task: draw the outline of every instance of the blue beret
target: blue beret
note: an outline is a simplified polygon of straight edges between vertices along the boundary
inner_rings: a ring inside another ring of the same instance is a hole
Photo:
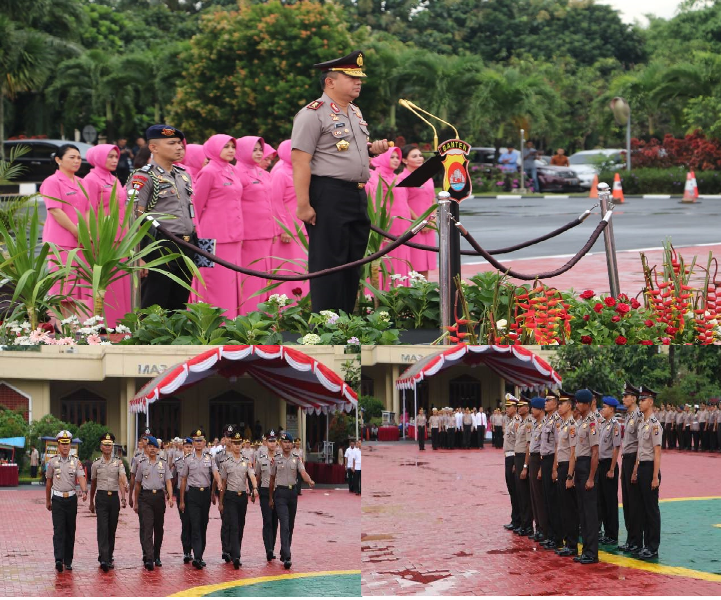
[[[187,437],[184,439],[184,443],[187,444],[191,444],[193,443],[193,439],[189,437]]]
[[[582,389],[575,392],[575,398],[577,402],[582,403],[590,403],[593,399],[593,395],[591,391],[587,389]]]
[[[157,448],[159,448],[159,444],[157,438],[156,438],[152,436],[147,436],[147,443]]]
[[[293,442],[293,437],[291,436],[286,432],[284,432],[279,438],[281,442],[285,441],[289,442]]]
[[[149,127],[146,131],[146,140],[159,139],[165,139],[178,138],[181,140],[186,139],[182,131],[172,126],[165,124],[157,124]]]
[[[618,407],[619,403],[617,399],[615,397],[611,396],[604,396],[602,399],[603,404],[607,405],[614,408]]]
[[[545,402],[546,402],[545,398],[538,397],[534,397],[531,401],[531,407],[534,408],[544,410],[545,408]]]
[[[619,412],[625,412],[627,411],[627,407],[624,404],[620,403],[619,405],[618,403],[617,410]]]

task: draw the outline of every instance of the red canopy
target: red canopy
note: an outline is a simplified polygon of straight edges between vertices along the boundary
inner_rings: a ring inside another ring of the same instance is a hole
[[[349,412],[357,405],[357,394],[332,370],[306,354],[287,346],[243,346],[216,347],[184,362],[170,367],[143,386],[130,403],[130,412],[147,412],[148,404],[198,383],[210,375],[219,374],[232,380],[246,373],[278,396],[310,413],[333,412],[339,409]]]
[[[545,388],[554,389],[560,387],[561,378],[548,363],[523,346],[495,345],[474,345],[461,344],[423,358],[407,369],[396,382],[397,389],[414,389],[419,382],[455,364],[464,364],[470,366],[485,364],[507,381],[523,389],[541,390]]]

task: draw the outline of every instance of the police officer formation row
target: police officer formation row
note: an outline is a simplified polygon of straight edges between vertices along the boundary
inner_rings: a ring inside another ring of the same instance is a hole
[[[126,507],[126,495],[130,493],[129,502],[139,517],[139,534],[144,568],[148,570],[163,566],[160,556],[163,540],[166,503],[172,508],[176,501],[182,526],[181,537],[185,564],[192,563],[197,570],[207,566],[203,559],[211,503],[217,504],[221,515],[222,559],[239,570],[248,499],[253,503],[259,497],[263,522],[262,535],[268,563],[275,559],[274,549],[279,525],[281,542],[280,559],[286,569],[291,568],[291,544],[297,506],[299,476],[312,488],[315,484],[305,470],[301,451],[294,449],[293,438],[284,432],[280,437],[280,449],[274,431],[269,432],[256,452],[241,449],[245,440],[233,426],[228,426],[224,433],[225,447],[212,456],[207,449],[203,429],[197,429],[183,443],[183,453],[171,462],[158,456],[159,443],[148,431],[142,438],[142,446],[132,459],[130,486],[122,461],[112,457],[114,436],[108,432],[101,442],[102,455],[91,464],[90,511],[97,513],[97,536],[100,568],[106,572],[114,568],[114,547],[120,509]],[[85,470],[77,458],[70,455],[71,434],[65,430],[57,433],[58,455],[48,462],[45,505],[52,513],[55,566],[58,571],[72,570],[77,512],[77,483],[85,503],[88,494]]]
[[[690,404],[674,407],[668,404],[656,410],[656,415],[663,428],[662,449],[672,449],[700,451],[721,452],[721,412],[718,398],[711,398],[706,402],[702,402],[698,405],[692,406]]]
[[[417,431],[417,438],[420,450],[425,450],[425,444],[429,428],[433,450],[476,447],[480,449],[484,448],[487,428],[490,420],[492,431],[492,440],[495,448],[496,440],[496,423],[501,415],[498,410],[489,416],[484,411],[482,407],[476,408],[456,408],[446,407],[439,409],[431,407],[431,416],[427,417],[423,408],[419,409],[419,412],[415,419],[415,424]]]
[[[504,431],[505,477],[511,503],[511,522],[503,527],[520,536],[525,536],[561,557],[570,557],[582,564],[598,563],[598,544],[608,545],[644,560],[657,558],[660,541],[661,520],[658,502],[660,481],[662,427],[654,412],[655,391],[626,384],[620,404],[615,397],[584,389],[571,394],[560,390],[543,397],[517,399],[508,393],[506,401],[507,422]],[[621,483],[624,521],[628,533],[626,543],[618,546],[618,508],[619,456],[622,456]],[[626,414],[622,425],[614,414],[622,405]],[[582,539],[582,554],[578,554],[579,532]]]
[[[359,94],[363,73],[363,53],[356,51],[343,58],[315,65],[321,72],[322,96],[299,111],[294,120],[292,138],[278,145],[278,161],[269,174],[263,166],[276,152],[259,136],[212,135],[203,145],[187,144],[183,131],[167,124],[152,125],[146,132],[151,161],[133,173],[125,190],[114,175],[120,153],[119,147],[107,143],[90,149],[87,158],[93,168],[83,181],[75,175],[81,164],[80,152],[72,145],[61,146],[55,158],[59,170],[40,186],[49,212],[42,239],[57,244],[64,256],[77,245],[78,217],[102,206],[107,211],[114,190],[123,215],[129,202],[138,216],[152,212],[170,233],[196,243],[229,262],[260,271],[299,272],[306,257],[302,244],[285,232],[304,231],[309,236],[308,270],[312,272],[356,260],[365,254],[369,231],[366,190],[373,195],[378,186],[392,186],[401,158],[406,164],[406,176],[424,162],[420,150],[409,146],[403,159],[400,148],[390,148],[386,140],[370,143],[368,124],[353,101]],[[155,270],[143,272],[141,307],[157,304],[166,309],[182,309],[187,301],[203,301],[225,309],[229,319],[256,309],[258,303],[267,300],[272,293],[255,294],[268,285],[265,279],[239,274],[211,263],[201,268],[204,284],[194,281],[181,259],[160,267],[193,287],[193,292]],[[353,310],[361,271],[356,268],[311,281],[312,310]],[[400,233],[434,201],[432,181],[421,188],[396,191],[391,213],[396,218],[389,232]],[[435,257],[430,253],[401,248],[394,252],[389,265],[397,280],[410,283],[407,276],[411,270],[426,273],[435,266]],[[106,296],[106,322],[111,328],[130,308],[129,279],[124,277],[110,286]],[[71,302],[89,303],[89,291],[76,281],[66,281],[54,292],[68,294]],[[285,282],[271,292],[290,298],[308,293],[308,282]],[[370,176],[369,153],[376,154],[374,176]],[[168,242],[170,250],[189,253]]]

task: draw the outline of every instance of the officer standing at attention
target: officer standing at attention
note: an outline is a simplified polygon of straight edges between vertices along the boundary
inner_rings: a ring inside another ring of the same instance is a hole
[[[182,143],[185,138],[183,132],[169,125],[153,125],[147,129],[146,136],[152,156],[150,163],[133,173],[127,185],[129,202],[135,203],[135,214],[139,219],[146,213],[159,217],[172,217],[159,222],[164,229],[188,242],[195,240],[195,216],[192,198],[193,193],[191,175],[174,162],[182,159],[185,151]],[[155,304],[166,309],[184,309],[191,292],[165,275],[162,271],[171,273],[190,286],[193,274],[183,259],[184,254],[193,259],[189,252],[166,240],[163,245],[168,251],[182,255],[172,261],[146,273],[141,290],[141,307],[146,308]],[[160,257],[160,250],[146,257],[146,263]]]
[[[598,512],[597,489],[595,483],[596,474],[598,466],[598,451],[599,437],[597,429],[597,423],[591,412],[592,393],[588,389],[577,390],[575,396],[581,418],[577,430],[575,450],[572,454],[569,467],[569,476],[574,475],[573,486],[575,484],[583,543],[583,551],[581,557],[575,557],[574,561],[584,564],[598,563]]]
[[[529,480],[529,466],[526,460],[533,426],[533,419],[529,413],[529,400],[522,396],[518,403],[518,414],[515,419],[514,425],[515,429],[514,464],[515,469],[516,491],[519,501],[520,523],[518,528],[513,531],[518,535],[532,537],[534,533]]]
[[[558,397],[561,391],[551,393],[545,397],[544,406],[545,416],[542,420],[540,450],[542,496],[547,522],[546,540],[540,544],[550,550],[561,547],[563,537],[560,524],[560,517],[557,487],[553,479],[553,474],[558,436],[562,420],[558,413]]]
[[[241,566],[241,550],[247,510],[248,498],[246,487],[248,478],[252,485],[251,500],[254,504],[258,488],[255,473],[251,465],[240,453],[242,438],[240,432],[236,431],[230,438],[231,451],[221,463],[219,475],[222,482],[222,490],[220,494],[219,508],[229,526],[229,535],[231,548],[230,557],[236,570]]]
[[[195,568],[200,570],[206,566],[203,560],[203,556],[206,545],[206,538],[211,502],[215,504],[215,498],[211,493],[211,484],[214,479],[221,494],[223,487],[215,461],[209,452],[205,451],[206,442],[204,433],[200,428],[192,433],[193,445],[193,452],[185,458],[183,467],[180,473],[181,480],[180,501],[181,511],[188,510],[191,527],[191,541],[194,557],[192,563]]]
[[[126,486],[127,482],[125,470],[123,463],[120,459],[112,458],[112,450],[115,439],[113,434],[107,432],[100,442],[102,455],[93,462],[91,468],[91,487],[89,508],[91,513],[97,512],[97,537],[100,567],[105,572],[114,567],[114,552],[116,532],[121,505],[124,509],[126,505]]]
[[[415,423],[416,428],[415,429],[419,447],[419,450],[425,450],[426,425],[427,423],[424,408],[420,408]]]
[[[439,443],[440,418],[438,414],[438,410],[434,407],[432,410],[431,418],[430,416],[428,425],[429,424],[431,432],[432,449],[437,451]]]
[[[642,549],[642,536],[641,525],[642,521],[640,492],[638,486],[632,483],[632,474],[636,463],[638,444],[637,430],[642,419],[642,415],[637,406],[637,402],[640,390],[626,382],[623,394],[622,401],[626,409],[622,450],[621,482],[623,513],[627,537],[627,543],[618,547],[622,552],[632,553]]]
[[[369,154],[380,155],[390,148],[386,139],[370,143],[368,126],[359,108],[352,103],[360,94],[362,81],[366,76],[362,69],[364,56],[359,50],[344,57],[314,65],[321,73],[320,81],[323,95],[306,106],[295,116],[291,138],[292,148],[293,181],[297,199],[297,217],[305,223],[309,238],[308,269],[313,272],[348,263],[363,258],[367,247],[370,224],[367,212],[365,185],[369,178]],[[309,280],[313,313],[323,310],[342,310],[349,314],[353,311],[359,287],[360,267],[341,271],[336,274]]]
[[[517,416],[517,399],[509,393],[506,396],[506,413],[508,420],[505,427],[503,447],[505,459],[505,479],[511,502],[511,522],[503,526],[506,530],[515,530],[521,527],[521,518],[514,474],[515,468],[514,464],[515,458],[515,440],[516,434],[515,423]]]
[[[140,532],[144,566],[149,571],[154,570],[154,566],[161,567],[160,552],[162,545],[164,530],[165,498],[166,490],[169,499],[170,507],[173,507],[172,473],[165,460],[157,456],[159,445],[157,439],[148,435],[147,442],[148,456],[140,459],[137,465],[135,475],[135,512],[140,515]]]
[[[284,432],[280,439],[283,453],[275,458],[271,466],[271,473],[269,485],[270,504],[271,508],[275,505],[280,525],[281,548],[280,559],[288,570],[291,566],[291,545],[297,506],[297,497],[295,486],[299,474],[312,489],[315,483],[306,472],[303,461],[291,455],[293,443],[293,438]]]
[[[533,538],[534,541],[543,542],[550,537],[548,519],[543,498],[543,488],[541,466],[541,453],[543,426],[545,411],[545,398],[535,397],[531,401],[531,409],[533,421],[529,446],[526,461],[529,466],[528,475],[530,491],[531,506],[534,520],[536,524],[536,532]]]
[[[643,514],[643,535],[644,541],[643,548],[634,553],[635,557],[646,560],[658,557],[658,549],[660,544],[661,520],[658,500],[661,477],[661,449],[662,433],[660,423],[653,413],[654,400],[657,393],[647,388],[640,387],[639,404],[643,417],[637,431],[638,443],[637,459],[631,481],[639,488],[642,500],[641,507]]]
[[[277,536],[278,520],[277,512],[270,502],[270,491],[269,491],[271,468],[277,454],[277,441],[275,431],[271,429],[266,436],[266,442],[267,452],[257,454],[255,470],[259,486],[259,492],[261,511],[263,522],[262,532],[267,561],[269,562],[276,558],[274,551],[275,544]]]
[[[182,448],[182,453],[175,461],[172,469],[173,473],[173,485],[177,507],[181,523],[181,542],[183,549],[183,560],[184,564],[190,563],[192,559],[191,552],[192,552],[191,539],[191,527],[188,512],[180,510],[180,492],[181,478],[179,474],[182,470],[184,466],[185,457],[191,454],[193,447],[193,442],[192,438],[185,438]],[[188,490],[186,485],[186,495]]]
[[[574,417],[575,399],[562,391],[560,392],[558,413],[561,420],[561,425],[558,431],[558,440],[552,478],[557,483],[560,503],[560,518],[561,535],[557,541],[565,540],[565,546],[555,552],[562,557],[578,557],[578,544],[579,524],[578,505],[573,483],[573,473],[569,470],[571,459],[575,449],[577,434],[577,423]]]
[[[230,439],[236,434],[236,428],[232,425],[226,425],[223,430],[223,435],[221,440],[222,448],[216,452],[214,459],[218,470],[220,473],[220,468],[223,461],[230,456]],[[231,562],[230,530],[227,515],[221,511],[221,536],[222,558],[226,562]],[[212,487],[212,493],[219,496],[220,493],[214,484]],[[242,442],[242,436],[238,440]]]
[[[87,489],[85,473],[81,463],[76,456],[70,456],[70,446],[72,439],[72,434],[66,430],[62,430],[56,436],[58,447],[58,454],[49,460],[46,470],[46,509],[52,512],[53,532],[53,543],[56,571],[63,572],[63,565],[67,571],[71,571],[74,552],[77,512],[77,500],[76,483],[80,484],[83,502],[87,501]]]
[[[604,535],[598,542],[605,545],[618,545],[618,481],[619,477],[618,456],[621,444],[621,427],[614,415],[618,405],[618,399],[606,395],[602,400],[602,421],[599,425],[600,432],[599,453],[599,487],[598,494],[601,499],[600,504],[601,512],[598,519],[603,522]]]

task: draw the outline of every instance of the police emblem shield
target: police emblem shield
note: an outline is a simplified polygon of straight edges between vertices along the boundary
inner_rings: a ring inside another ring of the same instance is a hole
[[[470,144],[458,139],[453,139],[444,142],[437,147],[440,155],[443,159],[444,174],[443,189],[449,192],[451,198],[459,202],[469,197],[471,193],[471,182],[467,167],[468,163],[467,158],[471,148]]]

